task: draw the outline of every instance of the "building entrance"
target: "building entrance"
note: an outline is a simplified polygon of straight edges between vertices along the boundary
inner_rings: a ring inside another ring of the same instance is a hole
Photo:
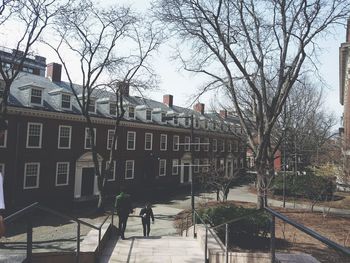
[[[81,196],[88,196],[93,195],[94,189],[94,183],[95,175],[94,168],[82,168],[82,181]]]

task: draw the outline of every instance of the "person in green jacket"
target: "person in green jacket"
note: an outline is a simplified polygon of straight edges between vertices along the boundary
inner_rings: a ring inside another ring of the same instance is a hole
[[[116,197],[115,204],[116,211],[119,218],[119,225],[118,225],[121,238],[121,239],[125,240],[125,235],[124,235],[126,227],[129,214],[133,212],[132,206],[131,204],[130,195],[126,194],[122,190],[121,193]]]

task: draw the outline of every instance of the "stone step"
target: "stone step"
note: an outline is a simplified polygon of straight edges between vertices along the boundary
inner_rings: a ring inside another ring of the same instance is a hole
[[[298,254],[287,254],[279,253],[277,254],[276,255],[276,259],[277,263],[320,263],[318,260],[311,256],[312,255],[302,253]]]

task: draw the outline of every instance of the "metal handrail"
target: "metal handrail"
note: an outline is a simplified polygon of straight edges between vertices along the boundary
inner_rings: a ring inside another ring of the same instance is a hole
[[[40,203],[36,202],[4,218],[4,224],[9,223],[29,213],[35,209],[38,209],[55,215],[68,220],[74,221],[77,225],[77,245],[76,258],[76,262],[79,262],[80,254],[80,225],[84,225],[99,231],[98,242],[98,252],[100,252],[101,232],[102,227],[111,215],[107,216],[98,227],[82,220],[72,216],[67,215],[52,209],[39,204]],[[32,258],[32,230],[33,226],[31,221],[29,218],[27,221],[27,262],[31,262]],[[114,211],[113,209],[112,220],[113,225],[113,217]]]
[[[315,231],[307,227],[302,225],[287,217],[268,207],[263,208],[271,214],[272,218],[271,223],[272,221],[271,228],[271,262],[274,262],[275,256],[275,217],[276,217],[287,223],[291,225],[308,235],[316,239],[329,247],[334,249],[348,256],[350,256],[350,249],[347,248],[342,246],[327,238],[321,235]]]

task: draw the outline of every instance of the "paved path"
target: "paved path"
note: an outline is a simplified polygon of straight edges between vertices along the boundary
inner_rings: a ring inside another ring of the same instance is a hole
[[[189,263],[203,263],[204,254],[197,241],[190,238],[186,238],[170,236],[153,236],[148,238],[140,237],[131,237],[124,240],[115,240],[109,244],[102,254],[102,256],[99,262],[104,263],[108,262],[113,263]]]

